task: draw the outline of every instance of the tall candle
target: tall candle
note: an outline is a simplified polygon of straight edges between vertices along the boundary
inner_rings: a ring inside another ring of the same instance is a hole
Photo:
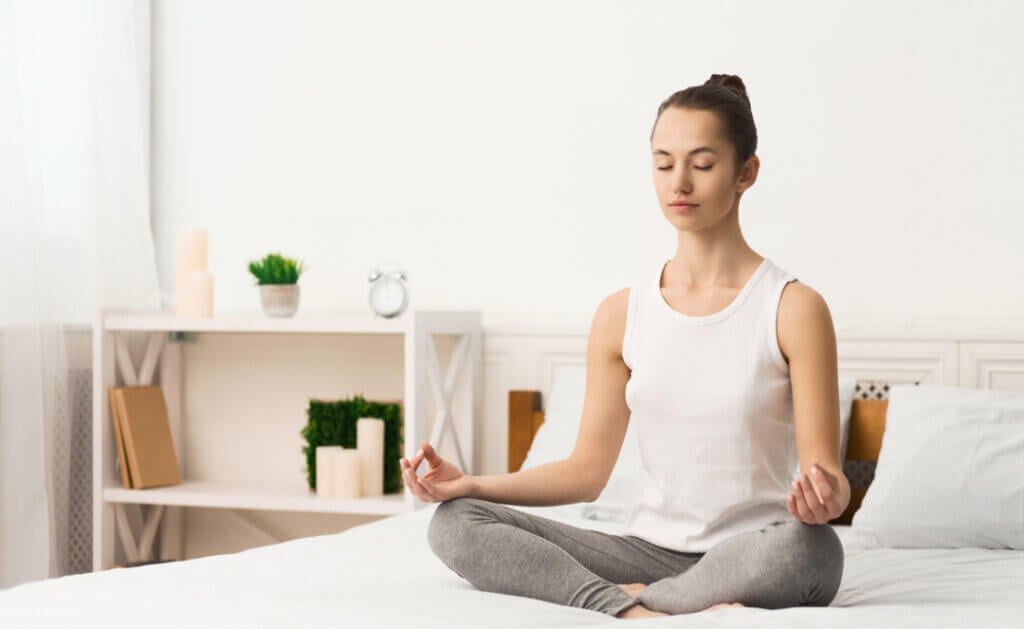
[[[383,494],[383,463],[384,441],[384,420],[376,418],[358,418],[357,423],[357,447],[361,461],[362,481],[362,496],[379,496]]]
[[[191,271],[188,277],[188,309],[187,316],[208,317],[213,317],[213,275],[208,271]]]
[[[176,245],[176,315],[181,316],[192,316],[193,308],[190,300],[189,275],[192,271],[205,271],[207,267],[207,260],[208,242],[206,229],[179,230]]]
[[[333,497],[340,498],[356,498],[361,496],[361,463],[359,452],[355,449],[340,449],[331,453],[333,461]]]
[[[342,446],[318,446],[316,449],[315,459],[316,473],[316,492],[318,496],[331,496],[333,493],[333,456],[336,451],[342,450]]]

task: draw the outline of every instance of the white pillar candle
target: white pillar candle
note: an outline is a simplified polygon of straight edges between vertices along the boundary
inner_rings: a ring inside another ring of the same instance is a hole
[[[341,449],[332,452],[333,480],[333,497],[340,498],[358,498],[361,494],[361,463],[359,453],[356,449]]]
[[[186,316],[213,317],[213,275],[208,271],[202,271],[191,271],[188,277],[189,290],[187,299],[189,310]]]
[[[362,481],[362,496],[379,496],[383,494],[383,463],[384,441],[384,420],[376,418],[359,418],[357,422],[357,447],[361,461]]]
[[[318,446],[316,449],[315,459],[316,475],[316,494],[319,496],[325,496],[330,497],[333,493],[333,456],[336,451],[342,450],[342,446]]]
[[[179,230],[177,237],[176,248],[176,315],[181,316],[191,316],[192,308],[189,297],[189,274],[193,271],[203,271],[207,269],[207,260],[208,242],[206,229]]]

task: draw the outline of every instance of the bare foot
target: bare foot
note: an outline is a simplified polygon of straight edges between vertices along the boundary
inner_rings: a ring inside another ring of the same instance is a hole
[[[668,616],[669,614],[653,611],[638,603],[619,613],[616,617],[624,619],[641,618],[664,616]]]
[[[642,583],[634,583],[632,584],[617,584],[619,588],[623,589],[625,592],[631,596],[636,597],[641,591],[647,587],[647,585]]]
[[[700,611],[711,611],[722,608],[731,607],[744,607],[744,605],[737,603],[721,603]]]
[[[650,610],[639,603],[619,613],[616,617],[621,618],[638,618],[662,616],[666,616],[670,614]],[[631,596],[635,597],[648,586],[642,583],[634,583],[632,584],[617,584],[618,587],[622,589]],[[744,605],[737,603],[720,603],[700,611],[713,611],[719,609],[730,607],[744,607]]]
[[[661,616],[667,616],[668,614],[651,610],[638,603],[619,613],[616,617],[625,619],[654,617]],[[643,590],[647,587],[648,584],[638,583],[632,584],[616,584],[622,589],[631,596],[635,597]]]

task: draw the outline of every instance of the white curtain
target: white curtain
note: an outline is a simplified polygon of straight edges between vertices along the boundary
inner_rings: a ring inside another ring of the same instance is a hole
[[[75,522],[70,522],[68,505],[72,491],[89,491],[92,482],[69,477],[69,453],[92,449],[91,435],[72,437],[66,325],[92,325],[100,307],[159,308],[160,302],[149,206],[149,142],[150,0],[84,0],[79,2],[0,0],[0,263],[4,275],[0,285],[0,588],[68,573],[68,539]]]

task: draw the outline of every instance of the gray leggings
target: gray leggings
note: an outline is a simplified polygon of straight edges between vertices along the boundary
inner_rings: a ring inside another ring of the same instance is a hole
[[[577,527],[478,498],[462,497],[439,503],[428,528],[428,541],[434,553],[452,570],[480,590],[528,597],[615,615],[638,602],[653,610],[674,615],[699,611],[716,604],[736,602],[748,606],[772,609],[804,605],[827,606],[839,591],[845,555],[837,533],[828,525],[809,525],[793,519],[727,538],[704,553],[668,550],[634,536],[615,535]],[[630,596],[616,584],[649,584],[637,597]]]

